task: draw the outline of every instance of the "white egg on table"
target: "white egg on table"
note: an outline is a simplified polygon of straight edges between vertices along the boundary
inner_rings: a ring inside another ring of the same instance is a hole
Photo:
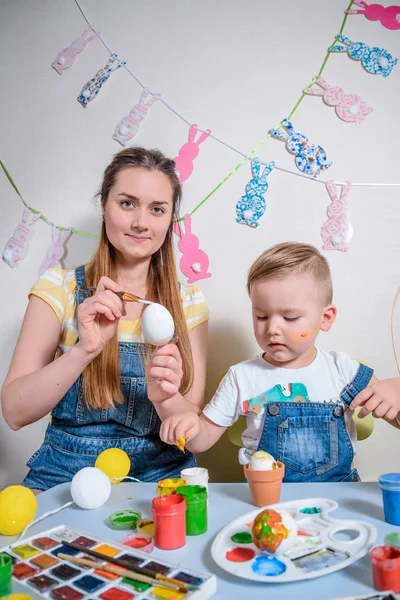
[[[148,343],[156,346],[160,346],[169,343],[173,337],[175,329],[173,318],[169,311],[163,306],[157,303],[152,303],[147,306],[143,312],[142,317],[142,332],[145,339]]]
[[[259,450],[254,453],[251,458],[249,464],[249,468],[253,470],[263,471],[272,470],[278,468],[278,466],[273,456],[265,451]]]

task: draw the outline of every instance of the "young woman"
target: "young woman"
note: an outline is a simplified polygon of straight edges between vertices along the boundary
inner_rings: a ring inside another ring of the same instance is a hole
[[[181,189],[172,161],[156,150],[129,148],[117,154],[105,171],[100,193],[103,221],[99,246],[91,262],[74,270],[49,269],[32,289],[21,332],[2,391],[3,417],[14,431],[51,413],[51,422],[48,426],[43,444],[27,463],[30,470],[22,484],[40,491],[70,480],[77,471],[86,466],[93,466],[98,455],[107,448],[121,448],[131,459],[131,475],[145,481],[156,481],[162,478],[178,476],[181,469],[196,464],[191,454],[165,444],[158,438],[162,418],[188,409],[200,412],[204,400],[208,310],[201,290],[178,284],[172,246],[172,225],[179,213]],[[145,304],[122,302],[116,292],[127,291],[166,306],[174,318],[177,343],[154,349],[146,345],[141,334],[140,319]]]

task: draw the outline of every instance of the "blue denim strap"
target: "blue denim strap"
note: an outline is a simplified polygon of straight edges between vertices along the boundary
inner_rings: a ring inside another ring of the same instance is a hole
[[[76,286],[75,299],[77,307],[85,300],[87,299],[89,295],[85,279],[85,266],[83,265],[75,269]]]
[[[353,399],[363,390],[368,386],[373,375],[373,369],[361,363],[356,374],[352,381],[344,387],[340,394],[340,399],[348,405],[350,405]]]

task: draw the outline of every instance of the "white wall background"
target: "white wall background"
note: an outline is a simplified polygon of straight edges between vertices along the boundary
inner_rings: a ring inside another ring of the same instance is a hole
[[[251,149],[289,112],[305,86],[318,71],[325,54],[339,28],[347,1],[237,0],[177,0],[140,2],[136,0],[82,0],[82,5],[94,27],[153,91],[157,91],[189,119],[245,152]],[[82,34],[85,24],[74,0],[0,0],[0,154],[27,202],[58,224],[98,233],[100,215],[92,200],[111,156],[122,147],[111,138],[116,123],[139,101],[141,89],[123,68],[114,73],[94,101],[85,109],[75,100],[84,83],[107,62],[108,54],[99,40],[92,41],[70,69],[59,75],[50,66],[58,52]],[[255,257],[268,246],[284,240],[306,241],[321,247],[319,232],[329,200],[323,185],[276,171],[269,177],[268,208],[257,231],[235,223],[235,206],[250,176],[249,164],[244,166],[193,216],[193,228],[210,257],[212,278],[200,282],[211,309],[208,390],[210,396],[221,371],[258,351],[253,340],[249,302],[245,290],[246,271]],[[331,332],[319,338],[320,347],[343,350],[373,366],[379,379],[397,374],[390,338],[390,311],[399,280],[400,226],[400,188],[354,187],[349,194],[354,235],[349,253],[327,252],[333,274],[338,318]],[[399,124],[400,64],[387,79],[369,74],[344,54],[332,55],[323,76],[332,84],[361,95],[375,111],[359,126],[343,122],[319,98],[307,97],[293,119],[296,128],[324,147],[334,164],[322,178],[363,182],[400,182],[399,157]],[[51,241],[51,229],[40,220],[35,226],[26,257],[14,270],[0,262],[1,289],[0,381],[5,376],[26,307],[26,296]],[[193,175],[184,186],[184,211],[190,211],[240,161],[240,157],[211,139],[202,144]],[[0,487],[20,482],[26,470],[25,462],[41,442],[47,419],[13,433],[0,419]],[[400,470],[400,432],[379,421],[371,438],[360,445],[356,463],[364,479],[375,479],[381,471]],[[173,158],[186,140],[188,127],[160,103],[155,103],[134,142],[147,147],[158,147]],[[386,48],[400,58],[400,30],[392,31],[361,16],[350,16],[344,33],[351,39]],[[22,215],[22,203],[0,171],[0,245],[2,249]],[[205,458],[216,480],[240,476],[233,448],[225,439]],[[88,260],[96,242],[73,235],[63,264],[70,268]],[[280,166],[295,170],[294,161],[281,142],[270,139],[258,153],[262,160],[274,160]]]

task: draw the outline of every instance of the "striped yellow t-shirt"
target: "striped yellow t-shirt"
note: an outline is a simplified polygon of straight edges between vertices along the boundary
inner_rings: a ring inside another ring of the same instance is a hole
[[[33,294],[43,299],[53,309],[61,324],[62,327],[58,350],[62,353],[68,351],[75,343],[78,335],[75,298],[76,282],[74,269],[65,270],[60,267],[54,267],[47,270],[32,288],[29,295]],[[198,287],[180,284],[180,290],[183,308],[188,328],[190,330],[209,319],[209,311],[204,295]],[[132,321],[121,319],[118,326],[118,337],[120,342],[144,342],[139,323],[140,319]]]

